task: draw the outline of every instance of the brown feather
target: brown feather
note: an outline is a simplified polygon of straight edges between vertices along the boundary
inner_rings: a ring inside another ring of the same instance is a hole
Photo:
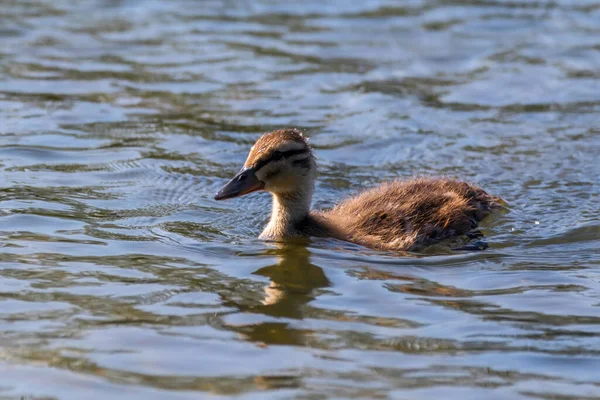
[[[329,211],[321,212],[313,212],[312,225],[316,228],[338,238],[373,248],[398,251],[412,250],[418,247],[446,238],[465,234],[477,227],[477,223],[491,213],[492,209],[500,206],[499,199],[491,196],[481,189],[463,182],[449,179],[421,178],[405,181],[393,181],[368,190],[342,202]]]
[[[251,167],[257,164],[261,160],[269,158],[274,151],[285,142],[295,142],[303,144],[308,147],[307,141],[302,132],[296,129],[280,129],[278,130],[263,134],[256,142],[251,149],[251,150],[244,165],[246,167]]]

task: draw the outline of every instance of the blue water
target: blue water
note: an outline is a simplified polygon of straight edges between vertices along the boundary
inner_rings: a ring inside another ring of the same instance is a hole
[[[237,396],[252,399],[322,398],[441,399],[600,399],[600,1],[352,1],[30,0],[3,0],[0,6],[0,399],[190,399]],[[270,197],[263,193],[217,204],[212,194],[241,167],[251,143],[263,132],[280,127],[299,127],[311,137],[321,172],[313,205],[319,209],[384,180],[419,175],[450,176],[470,181],[507,200],[508,209],[485,222],[482,229],[491,248],[484,252],[453,254],[436,251],[408,256],[379,252],[332,240],[313,240],[308,245],[264,243],[256,239],[269,215]]]

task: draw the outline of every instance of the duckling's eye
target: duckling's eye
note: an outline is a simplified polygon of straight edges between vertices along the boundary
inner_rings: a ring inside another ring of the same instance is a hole
[[[274,151],[271,156],[273,160],[281,160],[279,159],[283,158],[283,153],[279,151]]]

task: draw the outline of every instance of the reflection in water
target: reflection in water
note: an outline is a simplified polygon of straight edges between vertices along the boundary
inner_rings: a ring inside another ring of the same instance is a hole
[[[261,305],[253,305],[249,307],[239,307],[244,311],[263,314],[267,316],[282,319],[303,319],[306,305],[315,299],[317,289],[328,287],[330,283],[322,268],[310,263],[310,253],[304,244],[294,243],[275,243],[277,250],[272,253],[278,257],[277,264],[261,268],[253,273],[270,279],[269,284],[264,287],[264,298]],[[305,344],[307,340],[305,336],[306,332],[290,327],[290,322],[273,322],[269,321],[245,326],[237,327],[247,340],[269,344],[287,344],[298,345]]]
[[[264,307],[263,312],[269,315],[296,318],[302,318],[301,307],[313,299],[315,289],[329,286],[329,282],[324,274],[323,269],[310,263],[310,253],[305,246],[292,244],[278,243],[279,249],[277,253],[279,259],[276,265],[264,267],[253,273],[270,278],[271,282],[265,289],[265,298],[263,302]]]

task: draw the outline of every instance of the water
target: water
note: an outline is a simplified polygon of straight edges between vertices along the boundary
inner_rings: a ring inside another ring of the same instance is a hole
[[[191,399],[237,395],[254,399],[305,398],[481,399],[600,399],[600,78],[600,1],[384,1],[311,0],[296,4],[266,0],[224,1],[150,0],[3,0],[0,4],[0,263],[0,399]],[[263,193],[217,204],[211,196],[240,166],[259,133],[284,126],[305,129],[317,151],[320,173],[314,207],[329,207],[341,198],[386,179],[416,175],[446,175],[474,182],[507,201],[509,209],[483,224],[489,251],[461,254],[394,255],[330,240],[314,240],[308,244],[273,245],[255,240],[267,218],[271,199]]]

